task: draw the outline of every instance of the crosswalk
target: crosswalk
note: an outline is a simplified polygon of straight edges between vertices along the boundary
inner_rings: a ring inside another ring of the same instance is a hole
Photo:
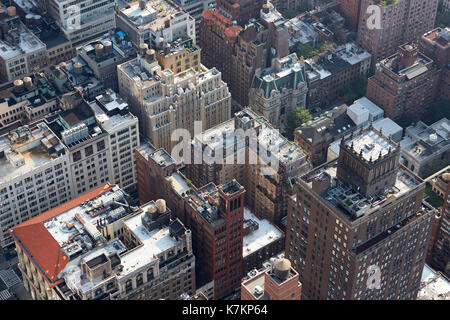
[[[6,285],[8,289],[14,286],[19,283],[21,283],[21,279],[18,276],[13,270],[9,269],[10,270],[1,270],[0,273],[0,278]]]

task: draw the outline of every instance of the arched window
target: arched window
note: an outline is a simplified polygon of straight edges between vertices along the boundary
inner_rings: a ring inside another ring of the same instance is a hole
[[[154,277],[153,270],[152,268],[148,270],[147,273],[147,281],[149,281],[153,279]]]
[[[132,290],[132,280],[130,279],[128,280],[127,280],[125,288],[127,294],[128,293]]]
[[[143,283],[143,275],[141,274],[139,274],[136,279],[136,286],[138,287],[142,285]]]

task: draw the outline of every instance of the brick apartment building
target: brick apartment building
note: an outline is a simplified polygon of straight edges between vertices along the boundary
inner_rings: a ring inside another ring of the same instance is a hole
[[[384,136],[379,131],[370,126],[341,140],[341,147],[338,159],[318,167],[300,179],[296,195],[290,198],[286,235],[286,250],[285,257],[292,261],[294,269],[298,271],[303,287],[303,297],[309,299],[389,299],[415,299],[419,288],[430,230],[431,221],[434,211],[422,202],[425,184],[421,179],[399,164],[400,146]],[[371,277],[371,272],[379,273],[379,290],[374,290],[378,285],[375,277]]]
[[[431,251],[430,263],[431,267],[439,271],[441,271],[448,277],[450,277],[450,172],[446,172],[435,179],[433,190],[437,192],[443,199],[443,204],[441,216],[439,223],[438,230],[436,234],[436,238]]]
[[[331,49],[326,52],[309,59],[305,60],[305,70],[308,87],[307,106],[309,109],[317,107],[321,107],[333,104],[339,96],[339,89],[343,86],[351,83],[359,76],[366,76],[370,70],[371,60],[371,55],[360,47],[353,43],[349,43]]]
[[[225,82],[229,84],[233,98],[243,107],[248,105],[248,93],[257,69],[269,67],[273,58],[287,56],[289,53],[288,30],[283,24],[284,19],[269,1],[263,5],[263,1],[248,1],[240,0],[232,6],[226,1],[217,1],[217,8],[211,8],[203,13],[202,21],[200,22],[199,43],[202,49],[202,63],[208,67],[215,67],[223,73]]]
[[[423,53],[434,61],[438,73],[439,71],[438,90],[437,97],[450,100],[450,28],[448,27],[444,29],[440,28],[434,29],[424,34],[419,41],[419,51]]]
[[[336,2],[340,4],[340,5],[337,10],[345,19],[348,27],[355,31],[359,30],[358,29],[359,20],[361,7],[361,0],[335,0]]]
[[[375,69],[376,63],[383,59],[388,57],[395,53],[399,45],[411,42],[417,42],[424,33],[433,29],[439,0],[399,0],[394,3],[385,5],[379,4],[379,0],[360,0],[360,14],[358,28],[358,43],[372,54],[372,69]],[[372,26],[371,23],[374,19],[374,13],[367,13],[367,8],[373,4],[379,8],[381,15],[381,29]]]
[[[377,66],[375,75],[369,78],[366,97],[385,111],[385,116],[394,120],[398,120],[405,115],[412,114],[419,116],[425,113],[432,103],[436,95],[438,78],[435,71],[433,60],[418,51],[416,44],[404,44],[398,47],[398,52],[379,62]]]
[[[194,253],[200,266],[197,287],[201,287],[206,283],[214,279],[214,298],[218,299],[232,292],[239,287],[243,272],[243,268],[244,204],[245,189],[234,180],[230,182],[217,186],[211,183],[198,188],[179,171],[175,162],[165,150],[154,148],[150,145],[144,145],[136,150],[138,188],[139,198],[143,202],[149,199],[157,199],[164,195],[168,206],[177,216],[192,232]]]

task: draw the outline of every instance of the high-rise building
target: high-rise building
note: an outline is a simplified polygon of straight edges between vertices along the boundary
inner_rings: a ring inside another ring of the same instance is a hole
[[[107,90],[103,95],[97,97],[94,103],[89,104],[94,112],[97,123],[108,135],[106,142],[110,151],[111,175],[109,182],[118,185],[127,192],[130,193],[136,190],[137,184],[136,176],[135,155],[134,150],[140,143],[138,124],[138,120],[133,114],[129,112],[128,106],[119,95],[111,90]]]
[[[450,275],[450,172],[446,172],[436,178],[434,190],[435,189],[439,190],[439,194],[443,200],[443,206],[438,230],[436,234],[436,238],[431,251],[431,266],[437,270],[442,271],[448,278]]]
[[[169,299],[176,300],[182,293],[195,294],[195,258],[192,252],[191,232],[177,219],[173,219],[163,199],[149,203],[139,208],[132,208],[127,204],[124,192],[119,187],[106,184],[11,229],[10,233],[15,241],[25,288],[34,300],[68,300]]]
[[[211,9],[203,13],[203,19],[200,25],[200,45],[202,49],[202,62],[208,67],[217,67],[224,75],[229,72],[224,80],[228,83],[234,100],[242,106],[247,106],[249,101],[248,94],[252,84],[256,69],[264,69],[271,66],[271,59],[278,57],[286,57],[289,53],[289,36],[287,28],[283,25],[284,19],[271,3],[266,3],[257,11],[259,1],[252,1],[253,6],[235,5],[231,8],[228,2],[219,0],[217,9]],[[221,52],[222,48],[226,51]]]
[[[154,46],[161,38],[165,40],[169,43],[179,38],[191,38],[196,44],[195,20],[186,10],[169,0],[140,0],[129,4],[127,7],[120,10],[116,17],[117,27],[127,34],[131,41],[137,48],[144,43]]]
[[[69,161],[69,152],[60,139],[54,135],[45,123],[41,122],[13,130],[0,137],[0,246],[4,248],[13,244],[13,241],[6,231],[10,228],[70,200],[74,194],[71,183],[72,177],[66,168]]]
[[[251,109],[247,108],[237,113],[234,118],[208,130],[194,137],[191,159],[191,163],[186,163],[186,174],[195,184],[200,186],[212,182],[219,186],[234,178],[246,189],[246,204],[259,218],[266,219],[279,226],[282,218],[287,215],[287,199],[290,194],[297,175],[305,173],[309,168],[306,155],[298,145],[289,141],[263,117],[259,116]],[[197,159],[195,150],[210,150],[214,153],[223,154],[223,159],[212,163],[205,158]],[[248,136],[244,139],[240,136],[240,132]],[[267,167],[272,168],[266,171]]]
[[[289,259],[278,259],[273,261],[271,266],[260,271],[250,272],[247,277],[243,279],[241,286],[241,300],[301,300],[301,293],[302,285],[299,280],[299,274],[292,268]]]
[[[258,69],[255,74],[252,85],[249,92],[249,107],[260,115],[265,117],[275,128],[283,128],[287,120],[287,115],[297,107],[306,107],[307,87],[305,75],[304,66],[298,59],[296,54],[292,54],[283,58],[277,58],[273,60],[271,68],[262,69]]]
[[[257,69],[264,69],[271,66],[272,59],[278,57],[283,58],[289,54],[289,34],[287,29],[284,25],[284,17],[269,3],[265,3],[259,14],[255,19],[251,19],[245,24],[237,39],[231,61],[231,75],[230,90],[234,100],[244,107],[249,105],[249,92]]]
[[[239,287],[243,272],[244,205],[245,190],[236,180],[217,186],[211,183],[198,188],[180,172],[177,169],[175,162],[164,149],[156,149],[149,145],[145,145],[136,150],[138,178],[138,190],[140,200],[154,199],[164,195],[167,205],[192,232],[193,248],[198,267],[197,288],[204,287],[206,283],[214,283],[213,298],[218,299],[232,293]]]
[[[30,74],[40,70],[47,65],[47,52],[46,45],[36,36],[21,22],[19,17],[16,13],[16,7],[12,6],[6,8],[0,2],[0,83],[5,82],[9,82],[17,79],[21,79]]]
[[[89,104],[83,99],[79,93],[75,94],[72,99],[63,99],[63,111],[45,117],[45,121],[54,133],[64,144],[68,148],[69,156],[67,167],[69,174],[74,178],[71,182],[74,196],[80,195],[108,182],[118,183],[127,192],[133,191],[136,186],[136,179],[134,150],[139,144],[139,131],[137,118],[129,112],[128,105],[115,93],[109,90]]]
[[[386,116],[394,120],[398,120],[402,117],[411,114],[419,116],[424,114],[431,105],[435,97],[438,86],[438,74],[436,74],[433,60],[418,51],[416,45],[412,44],[405,44],[398,47],[397,53],[377,63],[375,75],[369,78],[367,88],[366,96],[377,105],[384,110]]]
[[[444,28],[436,28],[424,34],[419,41],[418,50],[433,60],[435,65],[438,69],[439,75],[437,94],[437,97],[444,99],[450,100],[450,27]]]
[[[197,45],[193,44],[193,39],[184,37],[174,41],[170,45],[163,41],[158,43],[155,47],[155,52],[156,58],[161,66],[162,70],[170,69],[175,74],[185,71],[192,68],[197,72],[200,72],[201,63],[200,58],[201,49]]]
[[[103,35],[116,27],[115,19],[114,0],[107,0],[100,2],[89,0],[81,0],[77,1],[67,0],[36,0],[37,3],[45,13],[54,18],[62,28],[73,45],[75,47],[79,45],[92,40]]]
[[[375,68],[376,63],[394,54],[399,46],[406,43],[417,42],[424,33],[433,29],[439,0],[409,0],[387,1],[382,3],[376,0],[361,0],[360,13],[358,28],[358,43],[372,54],[372,69]],[[378,9],[374,10],[368,6],[374,6]]]
[[[400,146],[370,126],[341,139],[341,147],[338,159],[316,168],[300,178],[296,195],[290,198],[286,235],[286,258],[293,262],[293,267],[299,272],[303,295],[306,299],[415,299],[419,289],[434,210],[422,203],[425,184],[421,179],[399,164]]]
[[[347,26],[351,28],[352,30],[357,31],[358,29],[359,20],[362,0],[334,0],[341,5],[338,7],[338,11],[342,14],[346,21]]]
[[[91,69],[96,79],[101,82],[104,88],[108,88],[117,92],[119,88],[118,83],[117,70],[117,66],[135,57],[133,53],[132,46],[122,42],[115,36],[105,36],[105,37],[95,40],[77,48],[77,57],[73,59],[74,63],[81,63]]]
[[[170,153],[172,149],[178,142],[170,140],[172,133],[177,129],[187,129],[192,137],[194,133],[194,121],[201,121],[201,129],[206,130],[231,118],[231,97],[226,84],[222,81],[221,73],[215,69],[208,69],[200,65],[197,72],[194,65],[182,72],[176,73],[167,68],[163,70],[157,59],[155,50],[147,48],[147,44],[142,44],[140,53],[137,58],[118,66],[119,91],[122,97],[128,102],[131,112],[138,117],[140,129],[143,135],[151,139],[153,145],[165,149]],[[165,58],[171,58],[168,54]]]
[[[218,9],[210,7],[209,9],[204,11],[199,26],[199,45],[202,49],[201,54],[201,60],[204,65],[209,68],[217,68],[223,75],[223,81],[229,84],[231,83],[232,61],[232,57],[234,50],[234,46],[237,41],[239,32],[243,29],[239,25],[228,16],[223,15]]]

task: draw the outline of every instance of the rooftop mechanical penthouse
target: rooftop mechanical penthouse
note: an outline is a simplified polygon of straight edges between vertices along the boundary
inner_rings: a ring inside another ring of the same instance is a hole
[[[195,259],[192,253],[191,232],[177,219],[173,220],[164,200],[160,199],[137,208],[128,205],[123,191],[118,187],[107,184],[9,230],[16,243],[19,261],[26,289],[30,292],[33,299],[42,300],[166,299],[176,299],[184,292],[193,295],[195,288]]]

